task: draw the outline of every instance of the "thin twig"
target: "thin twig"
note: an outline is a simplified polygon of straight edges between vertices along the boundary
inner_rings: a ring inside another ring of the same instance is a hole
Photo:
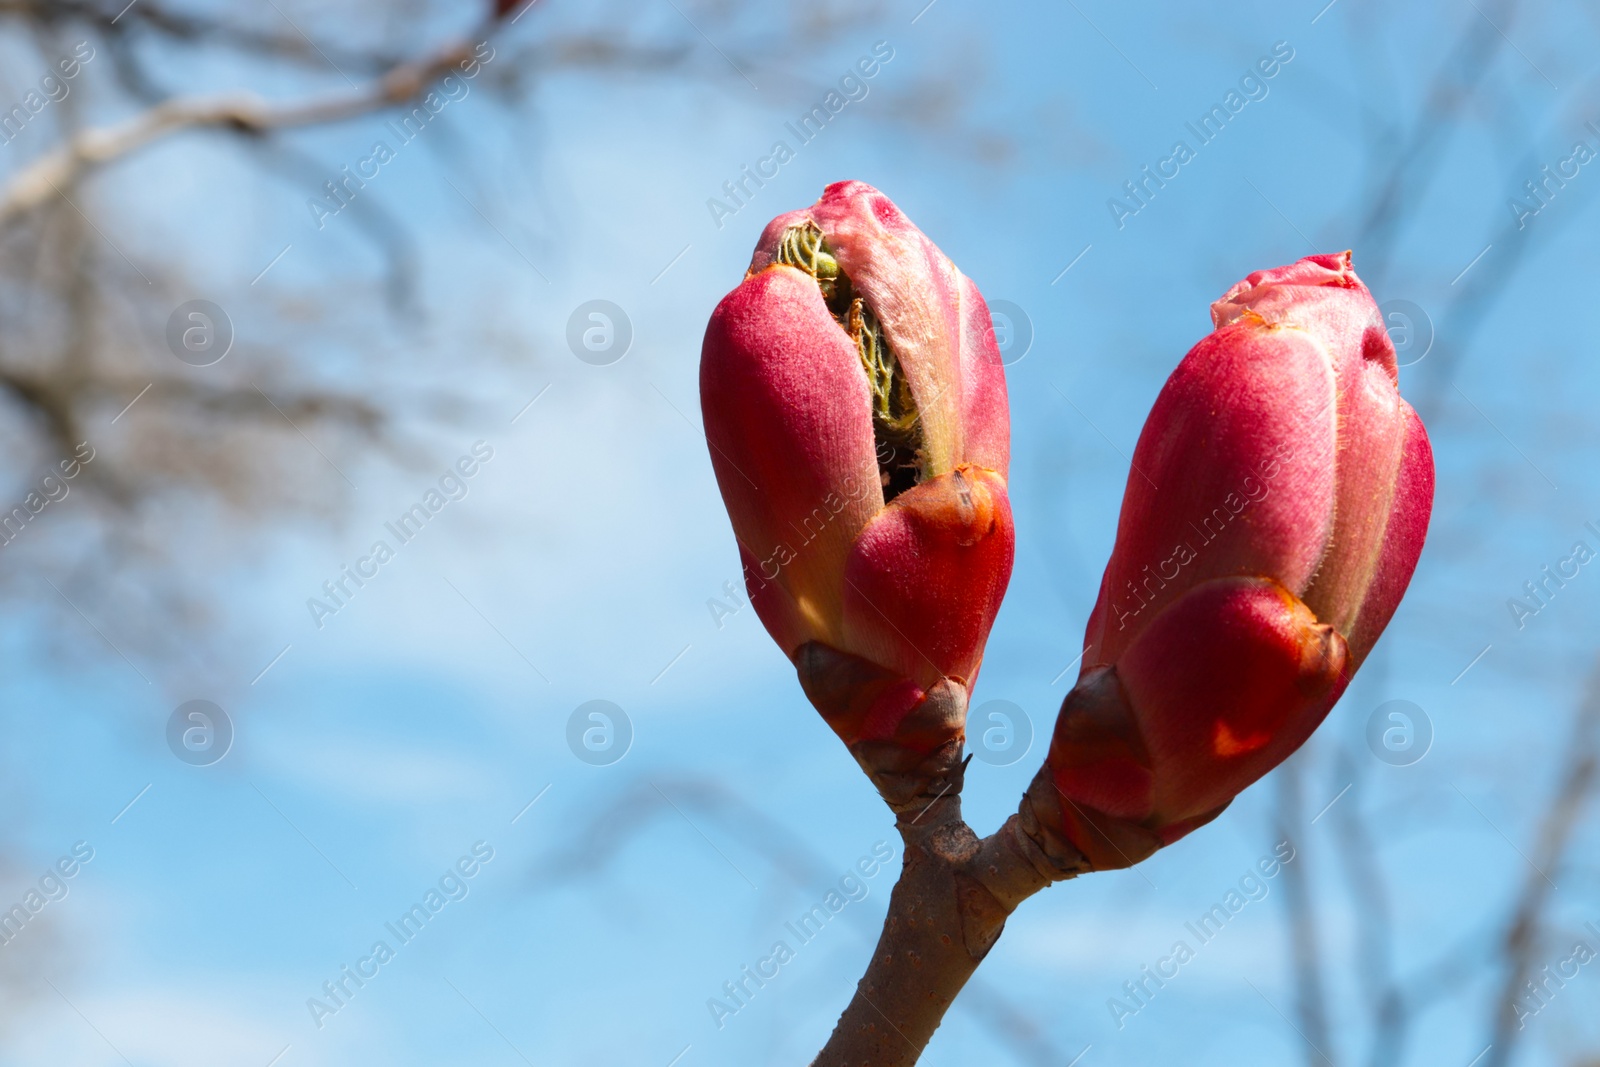
[[[1543,874],[1556,875],[1564,861],[1580,821],[1600,776],[1600,658],[1597,662],[1574,722],[1571,742],[1566,746],[1567,758],[1560,782],[1541,823],[1532,861],[1535,869],[1528,873],[1504,936],[1502,952],[1506,963],[1504,982],[1483,1014],[1493,1018],[1489,1052],[1483,1067],[1503,1067],[1510,1062],[1513,1048],[1524,1027],[1517,1009],[1525,984],[1536,969],[1535,958],[1551,894],[1550,879]]]
[[[89,172],[126,157],[162,139],[187,130],[226,129],[252,134],[337,123],[418,98],[431,84],[473,59],[475,43],[458,40],[423,58],[399,64],[367,86],[356,91],[284,104],[271,103],[253,94],[179,97],[164,101],[123,122],[79,132],[58,148],[19,171],[0,193],[0,228],[5,228],[63,188],[76,184]]]

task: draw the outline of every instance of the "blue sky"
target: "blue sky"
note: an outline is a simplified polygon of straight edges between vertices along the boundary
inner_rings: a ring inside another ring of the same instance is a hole
[[[684,75],[613,78],[557,73],[517,112],[478,92],[449,107],[436,139],[407,148],[365,192],[417,228],[425,325],[382,318],[372,248],[338,217],[317,233],[304,202],[317,191],[259,177],[200,139],[183,139],[102,177],[107,197],[136,182],[143,207],[113,232],[135,250],[182,226],[185,254],[248,338],[283,312],[248,283],[288,243],[276,284],[343,293],[372,320],[305,356],[390,390],[453,387],[477,401],[469,419],[427,432],[427,460],[414,470],[336,454],[353,483],[336,526],[292,520],[243,531],[172,525],[197,551],[219,620],[194,657],[128,664],[102,646],[87,669],[32,655],[22,632],[5,689],[10,847],[0,900],[7,907],[80,840],[95,856],[0,957],[40,940],[22,978],[37,999],[0,1034],[0,1062],[162,1065],[478,1064],[807,1062],[832,1028],[877,934],[893,872],[883,873],[721,1029],[705,1005],[880,841],[899,848],[884,810],[747,608],[718,621],[706,605],[739,570],[699,429],[695,368],[705,316],[738,279],[766,219],[812,201],[828,181],[860,177],[888,193],[990,297],[1022,307],[1035,333],[1030,352],[1010,367],[1018,559],[975,700],[1008,699],[1026,709],[1041,740],[1017,765],[972,765],[965,808],[980,833],[999,825],[1036,769],[1113,535],[1128,455],[1161,381],[1209,327],[1208,304],[1249,271],[1352,246],[1383,155],[1366,137],[1388,121],[1409,132],[1445,46],[1477,18],[1476,5],[1242,4],[1217,13],[1163,4],[981,5],[898,3],[829,44],[736,70],[703,41]],[[1598,578],[1587,569],[1520,630],[1505,603],[1597,523],[1592,206],[1600,170],[1588,166],[1520,231],[1506,202],[1599,122],[1594,17],[1567,3],[1525,7],[1475,101],[1431,144],[1437,176],[1409,199],[1376,295],[1419,305],[1439,330],[1428,357],[1402,372],[1402,391],[1423,396],[1440,471],[1433,530],[1410,593],[1365,671],[1300,758],[1309,817],[1329,801],[1360,806],[1389,879],[1402,971],[1458,941],[1480,949],[1463,994],[1424,1015],[1409,1062],[1466,1065],[1485,1045],[1486,959],[1553,782],[1593,645]],[[1120,1029],[1106,1005],[1280,842],[1271,779],[1244,794],[1218,821],[1139,867],[1058,885],[1023,905],[982,970],[973,1003],[1005,1003],[1036,1026],[1050,1063],[1280,1064],[1306,1055],[1293,1027],[1281,877]],[[1289,832],[1320,903],[1339,1059],[1364,1054],[1369,1019],[1352,968],[1359,923],[1329,817]],[[494,451],[455,500],[319,630],[304,604],[480,440]],[[706,204],[880,40],[894,55],[834,122],[720,228]],[[479,841],[494,859],[320,1029],[306,1006]],[[1274,48],[1292,56],[1230,123],[1120,228],[1107,203]],[[1588,967],[1525,1035],[1518,1064],[1567,1064],[1600,1044],[1592,1011],[1600,971]],[[1378,764],[1362,741],[1370,713],[1392,698],[1416,702],[1433,723],[1433,749],[1410,768]],[[212,767],[179,763],[162,734],[173,707],[213,699],[235,723],[232,751]],[[597,698],[623,707],[635,733],[626,757],[605,767],[580,762],[565,741],[573,709]],[[594,298],[625,309],[634,341],[619,363],[594,367],[566,349],[568,314]],[[984,1013],[953,1009],[924,1063],[1023,1062]],[[1556,878],[1549,959],[1599,914],[1594,870],[1579,863]],[[1451,299],[1523,243],[1528,254],[1470,337],[1445,331]],[[333,173],[385,134],[374,117],[297,141]],[[543,19],[578,19],[555,4],[519,22],[511,41],[537,40]],[[327,476],[310,447],[284,470],[286,480]],[[715,42],[719,12],[685,7]],[[354,362],[349,344],[379,347],[392,358]],[[1365,763],[1350,795],[1340,752]],[[222,84],[248,74],[223,67],[193,74]]]

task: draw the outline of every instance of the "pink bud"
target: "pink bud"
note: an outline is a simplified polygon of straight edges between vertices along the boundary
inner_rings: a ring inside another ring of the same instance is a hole
[[[1215,331],[1190,350],[1159,394],[1135,451],[1114,547],[1088,627],[1080,686],[1063,704],[1049,758],[1068,836],[1098,867],[1125,867],[1218,814],[1237,794],[1293,752],[1324,718],[1394,613],[1420,555],[1431,508],[1434,475],[1429,440],[1416,414],[1399,394],[1394,350],[1371,295],[1355,274],[1348,251],[1250,275],[1212,306]]]
[[[798,665],[808,692],[846,741],[895,739],[903,721],[937,687],[958,689],[962,713],[1011,569],[1013,536],[1006,480],[1009,457],[1009,425],[1004,377],[988,310],[978,290],[886,197],[862,182],[831,184],[814,206],[773,219],[760,239],[746,278],[713,312],[704,341],[701,366],[702,409],[714,470],[736,534],[751,600],[771,636]],[[928,743],[961,736],[961,723],[944,714]],[[870,701],[858,680],[844,694],[841,678],[875,677]]]

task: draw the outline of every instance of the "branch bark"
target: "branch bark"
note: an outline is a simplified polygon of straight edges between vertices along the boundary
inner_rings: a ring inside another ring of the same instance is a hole
[[[892,892],[883,930],[866,972],[830,1038],[811,1067],[907,1067],[916,1063],[953,1001],[1001,935],[1007,918],[1023,900],[1053,883],[1082,873],[1089,866],[1083,857],[1042,826],[1035,814],[1036,797],[1053,801],[1050,776],[1042,769],[1014,814],[997,832],[981,840],[962,818],[960,796],[965,767],[958,742],[953,742],[924,765],[920,788],[909,796],[862,760],[894,812],[904,845],[903,871]]]

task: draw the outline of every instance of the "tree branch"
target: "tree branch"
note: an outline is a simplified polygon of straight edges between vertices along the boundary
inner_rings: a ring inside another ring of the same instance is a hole
[[[605,806],[595,808],[586,821],[570,827],[569,841],[540,865],[541,882],[566,882],[595,876],[632,836],[642,834],[652,816],[673,813],[664,800],[668,793],[686,809],[707,819],[750,849],[765,856],[793,886],[806,888],[837,876],[826,857],[816,852],[785,823],[761,811],[742,795],[700,778],[668,780],[654,776],[650,783],[640,782]],[[974,976],[964,988],[959,1005],[981,1023],[990,1026],[1019,1062],[1048,1067],[1059,1067],[1069,1057],[1040,1034],[1031,1019],[980,978]],[[871,936],[862,914],[853,909],[846,914],[862,923],[851,923],[859,936]]]
[[[1540,946],[1539,935],[1552,890],[1584,810],[1600,776],[1600,662],[1598,662],[1574,724],[1567,763],[1558,788],[1543,818],[1527,878],[1505,935],[1503,951],[1508,964],[1504,982],[1492,1004],[1494,1022],[1491,1037],[1491,1050],[1483,1067],[1504,1067],[1511,1062],[1513,1047],[1524,1026],[1517,1010],[1527,983],[1536,970],[1534,957]]]
[[[955,998],[1002,933],[1006,919],[1023,900],[1053,883],[1087,870],[1086,860],[1042,826],[1035,812],[1039,800],[1054,804],[1054,785],[1047,770],[1041,770],[1013,816],[994,834],[980,841],[961,816],[960,795],[965,767],[956,741],[936,755],[918,794],[902,801],[883,788],[879,775],[867,769],[895,812],[904,847],[904,867],[891,895],[884,927],[867,970],[829,1040],[811,1067],[908,1067],[915,1064]]]
[[[1323,957],[1317,935],[1318,925],[1307,859],[1303,858],[1298,863],[1286,866],[1283,874],[1285,913],[1289,923],[1292,965],[1296,988],[1296,1012],[1305,1045],[1308,1067],[1333,1067],[1332,1036],[1329,1025]],[[1300,764],[1291,758],[1277,770],[1279,826],[1278,832],[1281,837],[1293,837],[1288,828],[1305,825]]]
[[[90,172],[132,154],[164,138],[186,130],[223,129],[257,135],[280,130],[336,123],[407,102],[420,96],[427,87],[474,57],[475,43],[461,39],[425,57],[394,66],[367,87],[353,92],[284,104],[272,104],[252,94],[179,97],[161,103],[119,124],[82,131],[18,172],[0,193],[0,230]],[[480,39],[486,39],[495,24],[489,23]]]
[[[283,58],[319,68],[331,60],[342,68],[385,69],[397,61],[380,55],[344,48],[335,40],[314,45],[297,33],[278,34],[193,12],[174,11],[153,0],[139,0],[138,4],[96,3],[89,0],[0,0],[0,17],[15,19],[31,24],[60,25],[70,22],[84,23],[110,39],[127,41],[140,29],[171,41],[189,45],[217,43],[248,55]]]

